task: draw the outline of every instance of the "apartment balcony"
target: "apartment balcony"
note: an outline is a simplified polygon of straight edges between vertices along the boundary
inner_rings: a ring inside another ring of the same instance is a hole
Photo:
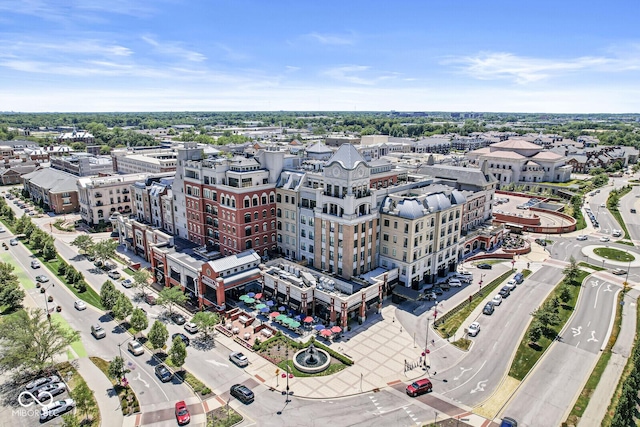
[[[104,203],[100,202],[102,201],[97,201],[96,204],[96,206],[104,206]]]
[[[102,194],[100,193],[95,193],[94,196],[96,198],[101,198],[102,196]]]
[[[122,194],[129,194],[130,192],[131,191],[127,189],[123,189],[125,190],[122,190]]]

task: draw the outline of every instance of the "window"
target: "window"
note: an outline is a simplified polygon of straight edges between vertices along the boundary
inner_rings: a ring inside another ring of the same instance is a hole
[[[276,197],[276,201],[277,203],[281,203],[282,199],[280,194],[277,194]]]
[[[389,241],[389,237],[388,234],[383,234],[383,240],[385,241]]]

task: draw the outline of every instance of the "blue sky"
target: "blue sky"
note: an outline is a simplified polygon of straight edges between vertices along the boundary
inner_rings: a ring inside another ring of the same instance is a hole
[[[0,111],[237,111],[241,110],[446,111],[486,111],[579,113],[599,112],[622,113],[640,112],[640,32],[637,22],[640,2],[615,0],[609,2],[581,1],[392,1],[162,0],[0,0]]]

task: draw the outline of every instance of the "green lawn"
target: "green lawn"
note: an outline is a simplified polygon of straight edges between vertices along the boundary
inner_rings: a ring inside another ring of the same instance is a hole
[[[35,283],[32,279],[28,277],[27,273],[23,269],[22,265],[18,264],[13,255],[6,251],[0,253],[0,260],[5,263],[11,264],[14,268],[14,273],[17,276],[20,283],[25,290],[32,289],[36,287]]]
[[[472,263],[472,265],[476,266],[479,264],[486,264],[493,265],[501,263],[508,261],[507,259],[489,259],[487,260],[480,260]]]
[[[597,255],[607,259],[616,261],[627,262],[634,261],[635,257],[631,253],[623,251],[618,249],[607,247],[599,247],[594,249],[594,253]]]
[[[58,254],[55,260],[45,261],[41,257],[41,262],[57,277],[72,291],[75,296],[89,304],[93,305],[101,310],[104,310],[103,305],[102,307],[100,296],[95,292],[91,286],[87,285],[86,291],[81,293],[76,288],[71,285],[69,285],[63,277],[59,276],[57,272],[60,262],[64,262]]]
[[[630,239],[630,236],[624,220],[623,220],[618,208],[618,204],[620,199],[631,191],[631,187],[626,186],[619,189],[617,193],[611,192],[607,201],[607,207],[612,215],[616,220],[621,227],[624,233],[623,239]],[[617,195],[617,201],[615,200]]]
[[[71,347],[75,353],[79,358],[87,357],[87,352],[80,339],[74,341],[71,345]],[[65,329],[69,330],[73,330],[66,320],[58,313],[54,313],[51,317],[52,321],[60,325]]]
[[[584,262],[580,262],[579,261],[578,266],[582,267],[589,268],[596,271],[603,271],[607,269],[605,268]]]
[[[571,298],[568,302],[561,305],[559,311],[560,322],[554,326],[549,326],[550,330],[548,334],[541,337],[536,344],[530,342],[528,328],[519,346],[509,372],[510,376],[520,381],[524,378],[544,352],[551,344],[557,335],[562,329],[574,310],[581,288],[581,283],[590,274],[581,269],[575,284],[569,285],[571,293]],[[560,287],[564,286],[561,281],[554,289],[541,306],[548,301],[550,301],[560,294]]]

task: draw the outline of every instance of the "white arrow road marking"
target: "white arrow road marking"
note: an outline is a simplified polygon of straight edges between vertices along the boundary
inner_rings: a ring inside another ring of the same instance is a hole
[[[598,341],[595,337],[595,331],[591,331],[591,338],[588,339],[587,342],[598,342]]]
[[[149,386],[148,382],[147,382],[141,378],[141,373],[139,372],[137,377],[135,378],[134,379],[134,380],[138,380],[144,383],[145,387],[149,388]]]
[[[453,378],[454,381],[456,381],[460,379],[462,375],[464,375],[465,372],[472,370],[472,368],[468,368],[466,369],[462,367],[460,367],[460,369],[461,371],[459,375]]]
[[[477,385],[470,393],[472,394],[476,392],[483,392],[488,380],[481,380],[483,381],[479,381]]]
[[[224,363],[219,362],[212,360],[208,360],[206,361],[216,366],[227,367],[228,367],[228,365]]]
[[[577,327],[579,328],[570,328],[572,329],[573,337],[575,337],[581,334],[581,326]]]
[[[593,281],[593,280],[589,283],[591,283],[592,287],[597,287],[599,284],[598,280]]]
[[[602,292],[612,292],[611,285],[609,284],[607,284],[607,288]]]

